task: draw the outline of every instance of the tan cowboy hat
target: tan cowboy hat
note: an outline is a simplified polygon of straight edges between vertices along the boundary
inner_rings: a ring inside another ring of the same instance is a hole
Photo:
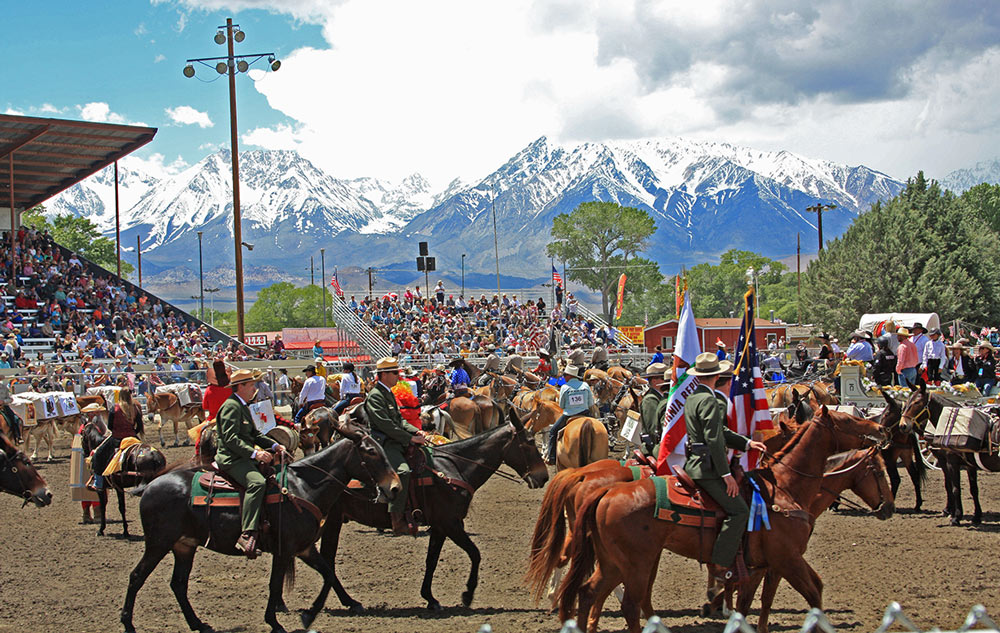
[[[238,369],[231,374],[230,383],[233,386],[247,382],[256,382],[260,380],[263,374],[259,371],[246,369]]]
[[[81,413],[99,413],[106,412],[106,409],[99,404],[95,402],[87,405],[81,409]]]
[[[550,354],[547,350],[543,349],[539,349],[538,351],[537,349],[536,355],[540,357],[550,358]]]
[[[980,341],[978,345],[979,350],[984,348],[992,350],[994,349],[992,345],[991,345],[989,341],[984,339],[985,340]]]
[[[376,372],[397,371],[400,369],[397,359],[394,357],[383,357],[376,362]]]
[[[911,337],[911,332],[906,328],[905,327],[897,328],[896,335],[907,337]]]
[[[953,344],[948,346],[947,345],[948,349],[956,349],[963,350],[967,348],[960,342],[957,342]]]
[[[563,374],[574,377],[580,379],[580,367],[575,365],[567,365],[565,369],[563,370]]]
[[[688,369],[687,373],[696,376],[710,376],[731,373],[732,365],[731,361],[720,361],[715,353],[705,352],[697,355],[695,364],[693,368]]]
[[[641,376],[645,378],[662,378],[668,370],[668,367],[663,363],[653,363],[647,367],[645,371]]]

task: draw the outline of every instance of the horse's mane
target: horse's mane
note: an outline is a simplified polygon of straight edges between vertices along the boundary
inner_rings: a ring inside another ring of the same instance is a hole
[[[435,452],[440,451],[451,453],[457,450],[461,450],[468,446],[473,444],[476,440],[480,441],[487,436],[491,436],[500,432],[506,429],[508,425],[505,423],[501,423],[496,427],[479,434],[460,440],[432,447]]]
[[[832,456],[827,459],[825,464],[824,471],[829,472],[838,469],[850,459],[857,455],[861,451],[857,450],[850,450]]]
[[[292,462],[289,466],[294,468],[300,465],[306,465],[316,467],[314,462],[318,461],[320,457],[334,448],[346,442],[352,442],[349,438],[344,437],[342,439],[332,443],[325,448],[310,455],[296,461]]]
[[[809,420],[798,427],[794,434],[774,457],[774,461],[776,462],[792,451],[801,439],[810,426]]]

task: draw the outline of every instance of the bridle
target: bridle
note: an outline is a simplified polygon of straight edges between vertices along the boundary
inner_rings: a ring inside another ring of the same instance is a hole
[[[870,450],[875,450],[881,445],[882,439],[877,439],[870,435],[856,431],[847,429],[842,429],[838,430],[834,424],[823,423],[821,418],[815,416],[805,423],[808,424],[813,424],[830,432],[833,437],[835,447],[834,454],[842,453],[840,452],[838,433],[845,433],[861,439],[864,447],[864,441],[872,442],[866,447]],[[810,478],[821,478],[828,473],[823,473],[819,475],[804,472],[780,461],[789,453],[785,453],[778,457],[765,451],[765,455],[772,458],[772,468],[778,464],[802,476]]]
[[[345,438],[351,440],[351,448],[357,455],[362,466],[375,486],[373,501],[378,498],[379,493],[377,479],[369,463],[361,450],[361,443],[367,439],[377,446],[378,444],[369,434],[362,433],[358,440],[345,436]],[[301,461],[294,464],[297,467],[308,467],[320,473],[324,479],[329,479],[342,486],[345,493],[360,498],[365,498],[353,492],[348,486],[348,482],[344,482],[329,472],[319,467],[312,464]],[[287,489],[282,491],[287,494]]]
[[[20,479],[17,475],[18,471],[18,467],[15,462],[19,462],[30,467],[32,461],[21,451],[17,451],[12,457],[0,450],[0,473],[10,472],[20,483]],[[24,501],[22,508],[31,500],[34,494],[22,485],[20,490],[15,490],[6,486],[0,480],[0,491],[8,493],[17,496],[22,497]]]
[[[481,462],[456,454],[448,452],[442,453],[437,453],[436,456],[444,456],[448,458],[473,464],[480,468],[488,469],[491,475],[495,474],[499,477],[508,481],[520,484],[527,484],[527,479],[531,472],[529,467],[523,475],[513,475],[499,470],[511,448],[516,444],[519,451],[519,457],[521,457],[524,464],[528,463],[524,445],[517,441],[519,434],[527,432],[524,428],[519,429],[511,423],[507,424],[513,431],[510,438],[506,442],[500,452],[500,460],[496,467],[488,468],[482,465]],[[531,441],[525,436],[525,443]]]
[[[842,469],[824,473],[823,477],[831,477],[846,474],[858,468],[864,463],[866,474],[871,473],[877,477],[887,477],[887,471],[885,465],[880,469],[876,470],[874,462],[874,457],[877,451],[877,446],[871,446],[864,452],[867,453],[855,463],[848,467]],[[842,496],[842,493],[838,493],[821,485],[821,490],[833,496],[836,501],[855,510],[866,511],[864,507],[849,499]],[[876,483],[876,487],[879,495],[879,506],[870,512],[878,512],[885,504],[887,500],[883,491],[882,486]]]

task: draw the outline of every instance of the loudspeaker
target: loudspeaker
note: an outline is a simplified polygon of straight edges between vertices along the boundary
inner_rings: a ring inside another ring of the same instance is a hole
[[[419,256],[428,256],[428,242],[418,242],[419,252]]]
[[[431,272],[436,271],[436,264],[435,257],[426,257],[425,261],[426,271]]]
[[[423,257],[418,257],[416,258],[417,266],[417,271],[423,272],[425,269],[425,258]]]

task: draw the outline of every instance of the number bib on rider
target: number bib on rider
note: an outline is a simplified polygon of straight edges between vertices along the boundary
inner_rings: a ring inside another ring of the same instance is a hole
[[[586,399],[584,394],[580,393],[574,393],[569,395],[568,399],[570,406],[575,407],[581,407],[585,405]]]

